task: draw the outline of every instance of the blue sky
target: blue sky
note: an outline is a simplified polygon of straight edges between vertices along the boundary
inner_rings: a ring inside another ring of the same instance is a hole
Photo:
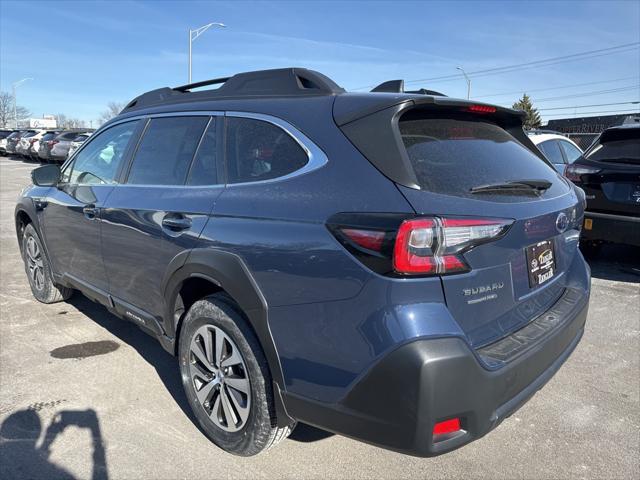
[[[125,102],[146,90],[187,83],[188,30],[212,21],[224,22],[229,28],[209,30],[194,43],[193,81],[230,75],[236,72],[287,66],[299,66],[320,70],[348,89],[370,86],[392,78],[423,79],[456,74],[459,64],[468,72],[562,56],[640,41],[640,1],[580,2],[576,1],[426,2],[215,2],[123,1],[99,2],[62,1],[40,2],[0,0],[0,89],[10,92],[12,83],[27,76],[35,79],[19,87],[17,100],[36,116],[60,113],[94,122],[109,101]],[[472,78],[472,98],[500,104],[511,104],[526,90],[546,119],[584,112],[634,108],[633,104],[561,110],[545,110],[553,108],[640,100],[640,51],[637,47],[587,59]],[[433,88],[451,96],[466,97],[466,84],[462,76],[453,79],[413,83],[408,86]]]

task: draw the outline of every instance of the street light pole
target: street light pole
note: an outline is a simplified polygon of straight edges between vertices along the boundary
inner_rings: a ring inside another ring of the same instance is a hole
[[[35,80],[32,78],[24,78],[12,84],[13,103],[14,123],[14,128],[16,129],[18,128],[17,115],[16,88],[19,86],[23,83],[30,80]]]
[[[467,99],[470,99],[471,84],[471,80],[466,73],[464,69],[460,66],[459,66],[455,68],[461,71],[467,83]]]
[[[217,22],[213,22],[196,29],[189,29],[189,38],[188,73],[188,84],[192,83],[192,42],[198,38],[202,34],[207,30],[212,27],[216,27],[225,28],[226,26],[225,24]]]

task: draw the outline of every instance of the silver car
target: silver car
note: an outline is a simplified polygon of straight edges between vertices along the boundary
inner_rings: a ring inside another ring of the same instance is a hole
[[[52,145],[49,155],[49,160],[56,161],[61,163],[66,160],[72,141],[81,133],[84,133],[80,131],[67,131],[60,134],[51,141]]]

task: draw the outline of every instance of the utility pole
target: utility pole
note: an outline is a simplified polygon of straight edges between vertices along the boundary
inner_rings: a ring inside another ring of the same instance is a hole
[[[225,28],[226,26],[225,24],[217,22],[213,22],[196,29],[189,29],[189,39],[188,62],[188,84],[192,83],[192,43],[202,34],[211,27],[216,27]]]

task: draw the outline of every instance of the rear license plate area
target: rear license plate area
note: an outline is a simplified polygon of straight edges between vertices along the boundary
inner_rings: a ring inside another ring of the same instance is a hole
[[[546,240],[529,246],[525,248],[528,267],[529,287],[533,288],[549,281],[555,274],[555,257],[552,240]]]

